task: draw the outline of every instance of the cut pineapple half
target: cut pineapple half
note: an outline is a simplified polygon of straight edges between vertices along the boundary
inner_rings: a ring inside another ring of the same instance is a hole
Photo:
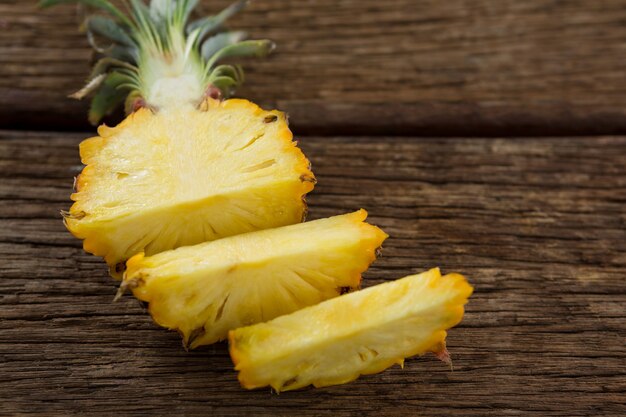
[[[86,166],[76,182],[77,192],[71,196],[75,202],[65,217],[66,226],[77,237],[83,239],[85,251],[104,257],[109,266],[121,277],[123,262],[140,251],[150,255],[181,246],[190,245],[247,232],[302,222],[305,211],[304,195],[313,189],[314,179],[308,161],[293,141],[284,114],[277,111],[265,111],[249,101],[237,99],[220,102],[209,98],[203,110],[183,106],[154,114],[145,108],[137,111],[115,128],[102,126],[97,130],[100,136],[84,141],[80,147],[82,161]]]
[[[359,287],[361,275],[376,258],[376,251],[387,236],[382,230],[364,222],[367,213],[363,210],[352,213],[284,227],[245,234],[161,253],[152,257],[134,256],[128,262],[121,291],[130,288],[138,299],[149,303],[149,312],[159,325],[180,331],[185,346],[193,348],[225,339],[229,330],[274,318],[339,295]]]
[[[438,268],[424,273],[389,282],[318,304],[268,322],[234,330],[229,333],[230,353],[239,373],[239,379],[243,387],[250,389],[269,385],[277,391],[292,390],[312,384],[317,387],[346,383],[355,379],[360,375],[380,372],[396,363],[403,365],[404,358],[429,352],[445,353],[446,330],[461,322],[465,304],[473,289],[460,274],[450,274],[442,277]]]

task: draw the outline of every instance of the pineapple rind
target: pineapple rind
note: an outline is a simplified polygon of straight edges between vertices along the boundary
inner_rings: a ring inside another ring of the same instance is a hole
[[[156,114],[144,108],[132,114],[116,127],[101,126],[98,130],[100,136],[84,140],[80,147],[81,158],[85,166],[76,183],[76,191],[72,196],[74,203],[64,221],[72,234],[84,240],[84,250],[104,258],[111,268],[141,251],[149,255],[177,247],[252,231],[291,224],[302,221],[306,208],[303,196],[314,188],[314,178],[307,160],[294,141],[284,115],[277,111],[265,111],[247,100],[234,99],[220,102],[208,98],[202,111],[191,108],[162,111]],[[276,119],[270,123],[264,122],[265,118]]]
[[[363,209],[353,213],[289,226],[244,234],[165,252],[149,257],[140,254],[129,259],[122,286],[130,287],[138,299],[149,303],[149,311],[158,325],[181,332],[185,346],[193,348],[225,339],[229,330],[280,316],[339,295],[344,291],[359,288],[361,275],[376,258],[376,251],[388,235],[376,227],[364,222],[367,214]]]
[[[330,300],[273,320],[229,332],[230,352],[242,386],[249,389],[270,385],[277,391],[293,390],[309,385],[319,387],[349,382],[362,375],[380,372],[396,363],[402,365],[405,358],[430,352],[439,352],[445,348],[446,330],[461,322],[467,298],[472,294],[472,288],[461,274],[451,274],[441,277],[439,269],[433,269],[422,274],[410,276]]]

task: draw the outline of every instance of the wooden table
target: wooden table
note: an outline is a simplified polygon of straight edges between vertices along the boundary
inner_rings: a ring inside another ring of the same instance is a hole
[[[626,135],[626,54],[626,1],[434,1],[426,0],[281,2],[277,0],[259,0],[233,24],[276,39],[281,47],[275,58],[252,67],[243,95],[288,111],[302,147],[310,158],[319,183],[310,197],[310,219],[366,208],[372,221],[390,234],[382,256],[364,276],[364,287],[436,266],[466,274],[476,289],[461,325],[451,331],[448,344],[454,360],[453,372],[429,355],[347,385],[274,394],[267,389],[245,391],[239,387],[224,343],[185,353],[176,334],[159,329],[131,296],[111,304],[116,287],[100,260],[83,252],[80,244],[63,227],[59,211],[68,207],[72,178],[81,169],[76,145],[93,131],[83,123],[85,105],[62,98],[87,74],[88,48],[76,30],[71,6],[38,13],[31,1],[4,0],[0,8],[0,68],[0,350],[0,415],[56,415],[383,416],[626,415]]]

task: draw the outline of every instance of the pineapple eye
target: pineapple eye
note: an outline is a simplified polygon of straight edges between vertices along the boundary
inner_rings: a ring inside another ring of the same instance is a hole
[[[352,292],[354,289],[353,287],[345,286],[341,286],[343,287],[339,287],[338,290],[339,294],[341,295]]]
[[[264,118],[264,123],[270,123],[275,122],[278,118],[278,116],[274,115],[269,115]]]
[[[118,262],[114,267],[114,269],[116,274],[120,274],[124,272],[126,270],[126,266],[124,262]]]
[[[283,388],[287,388],[290,386],[295,384],[298,380],[297,376],[292,378],[283,383]]]

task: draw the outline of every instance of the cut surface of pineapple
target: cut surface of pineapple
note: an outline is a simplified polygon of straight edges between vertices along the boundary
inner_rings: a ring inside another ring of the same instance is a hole
[[[387,236],[382,230],[364,222],[367,214],[363,209],[356,212],[284,227],[254,232],[164,252],[150,257],[135,255],[128,262],[121,289],[130,288],[138,299],[149,303],[149,310],[157,324],[180,331],[185,346],[193,348],[225,339],[229,330],[274,318],[323,301],[359,287],[362,273],[376,259],[376,251]]]
[[[441,276],[439,269],[435,268],[421,274],[378,285],[315,305],[269,321],[229,332],[230,352],[242,386],[251,389],[269,385],[277,391],[291,390],[311,385],[318,387],[347,383],[362,375],[380,372],[396,363],[403,365],[405,358],[429,352],[445,352],[446,330],[461,322],[466,302],[473,290],[462,275],[456,274]]]
[[[315,181],[307,160],[293,140],[284,115],[277,111],[265,111],[249,101],[237,99],[220,102],[209,98],[202,109],[184,106],[155,113],[143,107],[114,128],[103,126],[97,130],[100,136],[83,141],[80,147],[82,161],[86,165],[76,182],[76,192],[71,196],[75,203],[65,217],[66,226],[77,237],[83,239],[86,251],[105,258],[106,262],[121,276],[120,264],[139,251],[150,255],[181,246],[190,245],[247,232],[302,222],[305,211],[304,195],[312,189]]]

